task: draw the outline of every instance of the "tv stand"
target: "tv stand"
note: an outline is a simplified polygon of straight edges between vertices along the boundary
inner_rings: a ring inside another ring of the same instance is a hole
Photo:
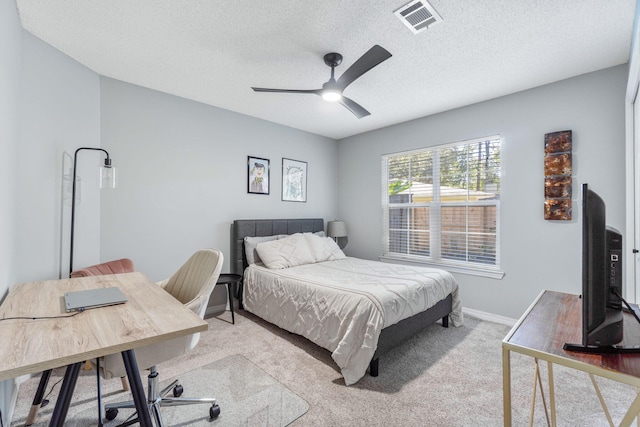
[[[597,394],[599,393],[595,377],[602,377],[640,389],[640,358],[637,354],[603,353],[601,347],[598,354],[563,350],[563,343],[576,343],[581,341],[582,300],[576,295],[550,291],[543,291],[502,341],[503,393],[504,427],[512,426],[511,373],[511,352],[518,353],[532,358],[535,363],[533,375],[535,383],[542,385],[542,376],[537,368],[538,361],[547,361],[548,387],[549,393],[544,406],[552,425],[556,425],[556,399],[552,365],[561,365],[568,368],[584,372],[590,376]],[[640,413],[640,394],[636,394],[618,425],[628,427]],[[619,344],[623,346],[637,343],[638,332],[629,341]],[[631,314],[625,313],[625,322],[636,323]],[[605,414],[609,412],[603,399],[599,399]],[[532,403],[539,390],[534,386],[532,394]],[[523,426],[525,420],[516,420],[513,424]],[[534,416],[532,404],[530,416]]]
[[[606,346],[602,347],[596,346],[584,346],[580,344],[573,344],[565,343],[563,347],[564,350],[574,352],[578,352],[590,354],[640,354],[640,346]]]

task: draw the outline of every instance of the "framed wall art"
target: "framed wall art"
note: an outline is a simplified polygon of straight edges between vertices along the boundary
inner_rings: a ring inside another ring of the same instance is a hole
[[[572,220],[572,130],[561,131],[545,134],[544,166],[545,186],[544,218],[547,220]]]
[[[283,158],[282,161],[282,201],[306,202],[307,198],[307,162],[306,162]]]
[[[247,164],[248,168],[248,193],[255,194],[264,194],[268,195],[270,191],[270,163],[269,159],[248,156]]]

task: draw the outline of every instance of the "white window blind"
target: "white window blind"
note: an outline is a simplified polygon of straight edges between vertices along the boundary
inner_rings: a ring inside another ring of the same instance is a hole
[[[384,227],[384,257],[402,258],[438,264],[457,265],[480,269],[497,269],[500,264],[499,238],[500,174],[500,136],[493,136],[458,143],[382,156],[382,200]]]

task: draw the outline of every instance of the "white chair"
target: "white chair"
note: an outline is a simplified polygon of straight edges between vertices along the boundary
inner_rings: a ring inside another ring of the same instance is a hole
[[[192,349],[198,343],[200,333],[177,338],[134,350],[137,363],[140,368],[150,368],[148,379],[148,407],[151,418],[155,420],[157,426],[163,426],[159,407],[191,404],[206,403],[211,404],[209,414],[211,418],[216,418],[220,414],[220,409],[214,398],[189,398],[179,397],[182,393],[182,387],[177,380],[164,389],[159,391],[159,377],[155,365],[179,356]],[[215,286],[223,264],[223,255],[218,249],[202,249],[194,253],[181,268],[168,279],[157,283],[163,288],[199,316],[203,319],[210,296]],[[99,359],[96,363],[96,367],[100,375],[106,379],[126,376],[125,368],[120,354],[114,354]],[[112,420],[117,416],[119,408],[135,408],[133,401],[109,404],[105,405],[105,412],[107,420]],[[129,425],[137,422],[128,420],[122,425]],[[173,397],[166,396],[173,389]]]

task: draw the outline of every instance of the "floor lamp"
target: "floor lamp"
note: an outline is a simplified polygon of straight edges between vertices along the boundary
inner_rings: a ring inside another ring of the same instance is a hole
[[[77,161],[78,153],[83,150],[102,151],[106,156],[104,163],[99,170],[99,188],[116,188],[117,184],[116,177],[116,168],[112,166],[111,159],[108,152],[102,148],[82,147],[76,150],[74,154],[73,164],[72,185],[71,215],[70,240],[69,275],[73,270],[74,240],[76,197],[76,181]]]
[[[116,179],[116,169],[112,165],[111,160],[107,151],[101,148],[81,147],[76,150],[74,154],[73,165],[73,170],[71,178],[72,182],[71,221],[69,275],[73,270],[74,238],[75,212],[76,202],[76,189],[77,157],[79,152],[83,150],[101,151],[106,154],[104,165],[100,167],[99,174],[99,188],[115,188],[117,184]],[[30,425],[35,422],[39,409],[42,405],[44,400],[44,393],[46,388],[52,371],[48,370],[43,372],[29,413],[26,421],[26,425]],[[100,416],[101,407],[100,396],[98,401],[100,425],[102,425]],[[100,376],[98,372],[98,389],[100,386]]]

